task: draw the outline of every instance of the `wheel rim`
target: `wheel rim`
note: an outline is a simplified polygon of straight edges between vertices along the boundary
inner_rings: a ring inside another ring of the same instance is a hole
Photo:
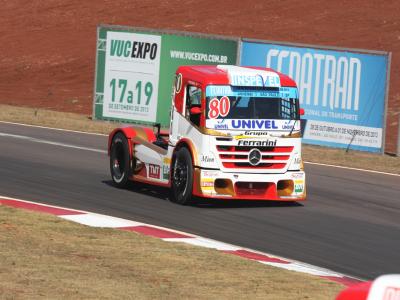
[[[188,168],[186,164],[181,162],[177,160],[175,165],[174,176],[174,180],[176,188],[176,190],[179,194],[183,195],[186,191],[188,179]]]
[[[124,168],[125,162],[123,150],[122,145],[118,144],[115,144],[115,148],[114,146],[113,151],[112,168],[114,177],[118,180],[122,178],[124,174]]]

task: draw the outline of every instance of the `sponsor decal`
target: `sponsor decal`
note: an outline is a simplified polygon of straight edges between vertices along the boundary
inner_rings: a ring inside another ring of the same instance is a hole
[[[281,130],[284,131],[290,131],[294,125],[294,130],[300,130],[300,122],[295,122],[294,120],[266,119],[207,119],[206,122],[206,127],[214,129],[224,129],[241,130],[245,131],[245,135],[263,136],[267,136],[269,131]]]
[[[201,155],[201,162],[208,163],[213,163],[215,162],[215,158],[213,156],[205,155]]]
[[[295,121],[289,121],[285,122],[282,126],[282,129],[287,130],[291,130],[293,128],[294,124]]]
[[[276,146],[277,142],[277,140],[270,140],[266,139],[268,140],[257,141],[251,140],[239,140],[238,142],[238,146],[249,146],[266,147],[271,147]]]
[[[229,114],[230,108],[230,99],[226,96],[221,97],[221,99],[215,98],[214,98],[209,101],[208,112],[208,118],[211,119],[215,119],[219,117],[225,117]]]
[[[302,173],[292,173],[291,176],[293,179],[298,179],[303,178],[304,174]]]
[[[176,75],[174,87],[175,89],[175,93],[179,93],[181,91],[182,85],[182,74],[180,73],[177,75]]]
[[[233,138],[236,140],[249,139],[255,139],[264,137],[268,137],[269,135],[269,133],[268,132],[258,131],[245,131],[244,134],[234,136]]]
[[[169,180],[170,168],[171,159],[169,158],[164,158],[163,163],[163,175],[162,179],[165,180]]]
[[[231,86],[243,86],[266,87],[280,87],[280,79],[279,75],[273,72],[268,71],[254,70],[237,66],[219,66],[219,68],[227,72],[230,82]]]
[[[302,180],[295,180],[294,183],[294,187],[296,195],[298,193],[303,193],[304,189],[304,181]]]
[[[246,131],[245,130],[244,135],[253,136],[268,136],[269,134],[268,132],[260,131]]]
[[[301,157],[295,157],[293,163],[296,164],[300,164],[301,162]]]
[[[230,84],[233,86],[245,86],[266,87],[280,87],[280,80],[279,76],[275,75],[275,76],[266,75],[262,76],[261,74],[253,75],[248,75],[230,74]]]
[[[205,177],[209,177],[213,178],[217,177],[219,173],[218,171],[208,170],[202,170],[202,177],[207,178]]]
[[[275,120],[251,120],[240,119],[236,120],[231,120],[231,122],[232,128],[237,129],[278,129],[278,127],[275,123]]]
[[[170,170],[170,166],[168,165],[163,165],[163,178],[164,180],[168,180],[169,178]]]
[[[214,190],[214,179],[212,178],[202,178],[200,185],[201,185],[201,190],[204,192],[210,193],[211,192]]]
[[[203,180],[202,178],[201,185],[203,187],[214,187],[214,179],[208,178],[204,178]]]
[[[214,129],[229,129],[228,124],[225,124],[224,121],[226,120],[221,120],[223,121],[217,121],[216,125],[215,123],[214,125]]]
[[[254,136],[238,135],[239,136],[234,136],[234,139],[237,140],[250,139],[259,138],[261,137]]]
[[[400,298],[400,288],[392,287],[386,287],[384,294],[382,299],[385,300],[399,300]]]
[[[151,178],[161,179],[160,178],[160,167],[159,165],[149,164],[149,175],[147,175]]]

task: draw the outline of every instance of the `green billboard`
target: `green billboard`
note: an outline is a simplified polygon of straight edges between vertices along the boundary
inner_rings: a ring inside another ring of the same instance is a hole
[[[162,31],[154,31],[150,29],[102,25],[98,27],[96,65],[93,110],[93,118],[98,119],[140,123],[145,124],[160,123],[164,127],[169,126],[169,113],[171,105],[171,96],[174,74],[178,66],[185,65],[236,64],[239,39],[182,32]]]

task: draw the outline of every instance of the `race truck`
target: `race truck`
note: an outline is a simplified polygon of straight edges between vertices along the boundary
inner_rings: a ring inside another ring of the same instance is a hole
[[[256,67],[243,67],[228,65],[216,66],[182,66],[177,69],[173,88],[169,130],[161,131],[158,123],[152,127],[130,126],[115,129],[109,134],[108,150],[112,180],[117,187],[125,187],[132,181],[170,188],[172,201],[185,205],[202,198],[253,200],[298,201],[306,200],[305,176],[301,154],[301,140],[300,117],[304,112],[299,106],[298,90],[294,81],[287,76],[271,69]]]

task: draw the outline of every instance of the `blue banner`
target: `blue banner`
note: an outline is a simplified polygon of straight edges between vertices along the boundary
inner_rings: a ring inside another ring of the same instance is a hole
[[[350,143],[352,149],[376,152],[382,151],[382,143],[385,99],[388,59],[388,55],[376,54],[370,54],[348,51],[325,50],[248,41],[243,41],[241,52],[241,66],[257,66],[268,67],[287,75],[296,81],[299,91],[300,106],[305,109],[304,119],[307,119],[304,135],[304,143],[346,148]]]

